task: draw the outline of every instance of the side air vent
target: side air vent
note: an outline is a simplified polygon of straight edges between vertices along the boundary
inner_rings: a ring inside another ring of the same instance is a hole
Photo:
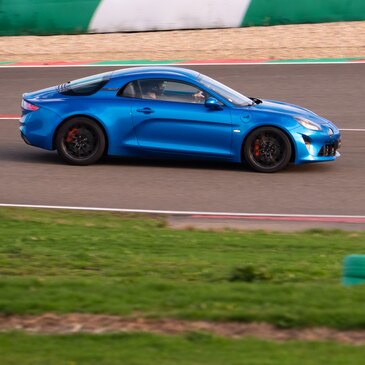
[[[71,82],[66,82],[68,83],[64,83],[59,85],[58,84],[57,91],[61,93],[66,91],[68,90],[68,86],[70,83]]]

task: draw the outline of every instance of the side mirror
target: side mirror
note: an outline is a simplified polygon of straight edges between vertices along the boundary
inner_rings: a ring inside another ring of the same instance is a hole
[[[219,102],[216,98],[212,97],[209,97],[205,102],[205,107],[211,110],[221,110],[222,108],[221,104]]]

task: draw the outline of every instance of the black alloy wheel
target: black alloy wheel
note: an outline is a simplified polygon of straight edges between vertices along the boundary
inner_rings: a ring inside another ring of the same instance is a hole
[[[98,161],[102,156],[105,150],[106,142],[104,134],[100,126],[96,122],[85,117],[77,117],[67,121],[58,129],[55,141],[55,146],[61,158],[70,164],[83,166],[92,164]]]
[[[244,159],[253,170],[260,172],[265,172],[269,173],[278,171],[286,167],[290,160],[292,152],[291,142],[285,133],[279,129],[274,127],[262,127],[253,131],[248,137],[244,145],[243,154]]]

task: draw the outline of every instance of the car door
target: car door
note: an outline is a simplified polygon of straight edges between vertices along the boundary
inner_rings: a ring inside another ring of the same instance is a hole
[[[131,113],[136,136],[140,146],[144,149],[161,153],[204,156],[213,156],[227,158],[231,156],[232,125],[229,107],[224,106],[219,110],[211,110],[205,106],[204,101],[209,95],[194,85],[181,81],[169,79],[150,79],[146,80],[139,80],[135,87],[140,89],[140,97],[133,100]]]

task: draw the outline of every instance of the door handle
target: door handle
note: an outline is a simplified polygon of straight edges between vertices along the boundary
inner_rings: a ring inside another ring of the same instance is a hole
[[[148,114],[154,113],[154,109],[153,111],[151,108],[146,107],[141,109],[136,109],[136,111],[141,113]]]

